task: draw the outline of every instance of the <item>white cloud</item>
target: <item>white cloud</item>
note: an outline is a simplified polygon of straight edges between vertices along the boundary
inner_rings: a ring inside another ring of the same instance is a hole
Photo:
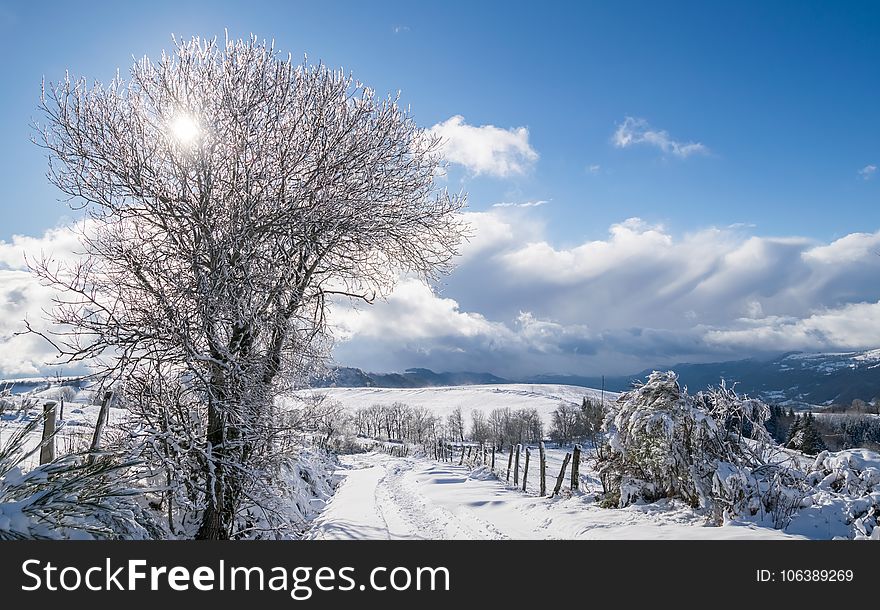
[[[473,227],[473,238],[463,247],[459,265],[440,290],[405,277],[386,301],[356,311],[337,304],[330,315],[340,338],[335,354],[339,362],[376,370],[397,370],[415,365],[444,370],[488,370],[503,375],[555,372],[589,374],[632,373],[643,368],[686,361],[722,360],[785,350],[850,350],[880,347],[880,233],[853,233],[826,243],[800,237],[761,237],[744,228],[709,228],[677,236],[661,225],[633,217],[612,225],[604,236],[562,247],[547,238],[540,206],[501,206],[462,215]],[[38,374],[53,357],[51,347],[34,336],[14,336],[25,317],[39,323],[53,296],[24,269],[23,253],[68,256],[76,249],[77,238],[69,230],[53,229],[41,237],[16,237],[0,244],[0,376]]]
[[[859,170],[858,173],[864,180],[868,180],[872,178],[875,174],[877,170],[877,166],[873,164],[868,164]]]
[[[581,373],[632,373],[647,367],[685,362],[723,360],[785,350],[850,350],[880,346],[880,287],[875,280],[880,273],[880,233],[856,233],[825,244],[801,237],[763,237],[749,234],[744,228],[709,228],[677,237],[664,227],[633,218],[610,226],[607,236],[562,248],[545,239],[538,211],[513,208],[495,208],[466,216],[474,226],[474,243],[446,283],[442,298],[406,283],[403,293],[392,295],[392,306],[378,305],[362,327],[375,330],[355,331],[338,347],[337,355],[343,362],[379,370],[395,370],[415,365],[444,370],[489,370],[504,375],[555,372]]]
[[[443,141],[442,152],[447,161],[461,165],[477,175],[485,174],[500,177],[526,173],[538,159],[538,154],[529,143],[529,130],[525,127],[507,129],[499,128],[492,125],[474,126],[467,124],[462,116],[456,115],[441,123],[436,124],[427,131],[433,135],[440,136]]]
[[[592,174],[598,174],[601,169],[601,165],[597,164],[592,164],[587,167],[587,171]]]
[[[23,321],[27,319],[36,329],[45,330],[44,310],[51,309],[54,292],[40,284],[27,269],[27,261],[36,261],[44,257],[57,260],[74,258],[79,242],[76,233],[68,228],[57,228],[48,230],[42,237],[14,236],[9,242],[0,240],[0,377],[36,375],[48,371],[46,363],[52,361],[55,354],[53,349],[44,339],[32,334],[27,335],[19,334],[25,329]]]
[[[517,203],[518,202],[504,202],[496,203],[491,207],[498,208],[526,208],[539,207],[549,202],[546,200],[534,200]]]
[[[410,31],[410,27],[406,25],[397,25],[393,27],[393,33],[398,34]]]
[[[627,148],[634,145],[643,144],[657,148],[665,154],[671,154],[681,158],[685,158],[695,154],[708,154],[709,150],[706,146],[698,142],[684,142],[673,139],[667,131],[652,128],[645,119],[627,116],[621,125],[619,125],[613,136],[612,141],[617,148]]]

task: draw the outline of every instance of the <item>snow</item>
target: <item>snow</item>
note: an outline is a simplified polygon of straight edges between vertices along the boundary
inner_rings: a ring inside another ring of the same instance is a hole
[[[341,457],[343,478],[336,492],[305,537],[320,540],[343,539],[388,539],[403,540],[426,539],[646,539],[799,539],[803,536],[746,523],[733,522],[721,527],[706,526],[704,518],[682,504],[669,502],[630,506],[624,509],[608,509],[597,506],[591,493],[563,495],[552,499],[522,492],[487,474],[486,467],[470,471],[467,467],[415,458],[399,458],[376,452]],[[548,468],[548,486],[557,473]],[[537,467],[529,479],[537,485]]]
[[[602,391],[578,386],[547,384],[504,384],[500,385],[477,385],[419,388],[323,388],[318,390],[301,391],[302,394],[325,393],[328,397],[339,401],[351,410],[376,404],[390,404],[394,402],[402,402],[414,407],[427,407],[436,415],[445,417],[459,406],[466,418],[466,423],[470,426],[470,412],[475,409],[482,411],[487,415],[494,409],[508,407],[512,409],[529,408],[537,409],[542,418],[546,430],[550,428],[552,413],[562,401],[579,405],[585,396],[598,400]],[[605,391],[605,402],[615,400],[619,394]]]

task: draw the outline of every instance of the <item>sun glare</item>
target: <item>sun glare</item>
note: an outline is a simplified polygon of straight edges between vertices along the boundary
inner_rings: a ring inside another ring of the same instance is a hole
[[[170,125],[172,135],[182,144],[187,145],[193,143],[199,135],[200,131],[197,121],[191,116],[186,114],[178,114],[172,121]]]

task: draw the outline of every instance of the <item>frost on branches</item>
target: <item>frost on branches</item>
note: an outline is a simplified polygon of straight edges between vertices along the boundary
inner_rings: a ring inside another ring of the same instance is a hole
[[[161,529],[147,510],[143,510],[137,500],[141,493],[137,488],[137,477],[131,471],[138,462],[119,458],[108,451],[97,457],[84,454],[71,454],[29,470],[24,468],[24,462],[41,447],[26,450],[26,440],[43,421],[36,418],[20,428],[0,446],[0,540],[33,539],[148,539],[161,537]]]
[[[219,43],[196,38],[178,42],[156,62],[145,58],[132,66],[127,81],[120,76],[105,85],[69,78],[43,89],[41,131],[37,139],[49,155],[49,180],[89,213],[81,232],[82,260],[69,265],[44,260],[33,264],[34,273],[60,294],[52,314],[54,333],[39,333],[55,345],[64,363],[87,362],[98,367],[96,376],[122,389],[124,402],[139,419],[143,456],[169,490],[162,510],[186,512],[186,526],[198,519],[197,538],[231,538],[241,534],[239,516],[276,513],[258,497],[284,466],[279,446],[289,434],[274,403],[282,391],[302,385],[327,358],[332,338],[326,315],[332,301],[344,299],[368,302],[389,293],[402,272],[428,280],[449,269],[464,232],[459,213],[465,199],[435,186],[440,140],[425,133],[393,97],[384,99],[346,74],[321,65],[298,64],[256,38]]]
[[[800,498],[796,490],[787,491],[788,470],[768,463],[772,442],[764,426],[770,410],[763,402],[739,396],[724,384],[692,396],[679,383],[675,373],[654,371],[647,380],[621,396],[610,408],[604,421],[608,450],[600,462],[600,473],[609,501],[621,507],[637,502],[674,498],[682,500],[695,508],[704,509],[717,524],[732,516],[764,514],[787,516],[790,509]]]

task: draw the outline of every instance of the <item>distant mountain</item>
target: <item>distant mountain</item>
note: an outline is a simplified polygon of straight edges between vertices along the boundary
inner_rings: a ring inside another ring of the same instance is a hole
[[[761,397],[766,401],[787,404],[809,404],[814,405],[847,404],[856,399],[871,400],[880,396],[880,349],[862,352],[832,353],[789,353],[770,360],[752,359],[712,364],[683,364],[673,368],[688,387],[695,390],[710,384],[717,384],[722,377],[729,383],[736,382],[738,391]],[[643,370],[642,375],[649,373]]]
[[[408,369],[402,373],[366,373],[360,369],[347,367],[339,367],[334,370],[332,375],[327,377],[313,380],[312,387],[371,387],[394,388],[408,388],[495,384],[505,384],[513,382],[489,373],[459,372],[448,372],[436,373],[428,369],[420,368],[414,368]]]
[[[489,373],[457,372],[436,373],[428,369],[414,368],[401,373],[365,373],[359,369],[343,367],[337,369],[335,379],[315,380],[316,387],[364,387],[409,388],[463,385],[520,383],[572,385],[599,389],[603,387],[612,392],[624,391],[632,386],[633,381],[643,379],[654,370],[675,370],[684,385],[694,392],[725,380],[728,385],[735,383],[737,391],[761,398],[769,402],[796,406],[838,404],[848,404],[854,399],[871,400],[880,396],[880,349],[862,352],[832,353],[789,353],[770,359],[752,359],[700,364],[685,363],[648,369],[632,375],[614,376],[589,376],[545,374],[515,379],[505,379]]]
[[[795,405],[847,404],[856,398],[868,401],[880,396],[880,349],[863,352],[831,353],[788,353],[772,359],[750,359],[713,363],[696,364],[684,363],[647,369],[633,375],[604,377],[605,390],[623,391],[629,388],[634,380],[642,380],[654,370],[673,370],[678,374],[681,382],[694,392],[712,385],[718,385],[723,378],[728,385],[735,384],[736,390],[778,404]],[[600,388],[603,381],[601,377],[591,377],[556,375],[541,375],[528,378],[528,383],[555,383]]]

